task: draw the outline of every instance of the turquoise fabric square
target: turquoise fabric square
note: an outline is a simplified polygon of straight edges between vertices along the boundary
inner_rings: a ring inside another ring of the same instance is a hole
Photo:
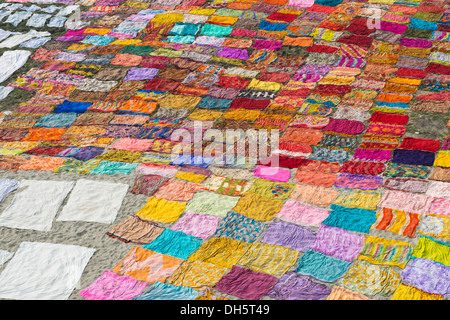
[[[77,113],[69,113],[63,112],[61,113],[54,113],[45,115],[40,118],[39,122],[35,124],[35,127],[45,127],[49,128],[62,127],[68,127],[75,121],[77,117]]]
[[[337,205],[331,203],[330,209],[332,210],[329,215],[322,223],[329,226],[345,229],[349,231],[365,233],[369,233],[371,225],[376,222],[376,212],[372,210],[363,209],[359,208],[350,208]]]
[[[221,37],[230,35],[233,29],[231,26],[223,26],[210,24],[206,23],[207,24],[204,24],[201,30],[201,35],[220,37]]]
[[[144,249],[148,249],[152,251],[178,258],[186,260],[190,255],[200,247],[202,243],[202,239],[188,235],[181,231],[176,231],[168,229],[165,229],[160,236],[150,243],[143,246]]]
[[[348,270],[352,263],[335,258],[312,250],[308,250],[299,260],[298,263],[297,272],[300,274],[310,276],[321,281],[328,282],[333,282],[344,275]]]
[[[196,290],[187,287],[175,286],[156,281],[150,288],[147,292],[140,295],[132,299],[135,300],[193,300],[199,296]]]
[[[181,36],[188,35],[195,36],[200,31],[202,24],[182,23],[176,23],[174,27],[170,30],[169,35],[177,35]]]
[[[119,162],[102,160],[98,166],[90,171],[89,173],[92,174],[123,174],[127,175],[131,173],[139,164],[140,163],[131,163]]]

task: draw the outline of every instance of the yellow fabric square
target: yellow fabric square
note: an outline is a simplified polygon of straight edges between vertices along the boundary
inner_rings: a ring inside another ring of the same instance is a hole
[[[176,286],[183,286],[192,288],[197,289],[205,289],[209,287],[213,287],[230,269],[224,267],[218,266],[214,264],[201,261],[184,261],[176,271],[173,275],[166,279],[166,283]]]
[[[181,215],[186,207],[186,203],[184,202],[171,201],[160,198],[151,197],[143,207],[138,211],[136,215],[142,219],[164,223],[172,223],[178,220]]]
[[[255,79],[252,79],[252,80],[248,86],[248,89],[261,90],[277,91],[281,89],[282,85],[282,84],[275,82],[263,81]]]
[[[443,300],[443,296],[441,295],[428,293],[414,287],[408,286],[404,284],[400,284],[400,285],[396,290],[391,298],[391,300]]]
[[[192,182],[199,183],[203,182],[207,177],[206,175],[198,174],[191,172],[178,171],[174,176],[174,178]]]
[[[212,238],[201,245],[198,250],[194,252],[190,257],[189,255],[188,261],[202,261],[214,264],[226,268],[231,269],[247,251],[250,245],[249,243],[227,238],[220,237],[222,238]]]
[[[260,221],[267,221],[272,220],[281,209],[284,203],[283,201],[279,200],[272,200],[256,194],[250,193],[245,193],[240,199],[236,205],[233,209],[238,213],[242,214],[252,219]]]

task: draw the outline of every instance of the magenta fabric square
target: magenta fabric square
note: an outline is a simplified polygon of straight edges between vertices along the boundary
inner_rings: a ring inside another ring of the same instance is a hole
[[[365,244],[365,236],[339,228],[325,225],[321,225],[317,232],[315,243],[313,244],[311,249],[324,254],[346,261],[351,262],[358,257],[364,248]]]
[[[331,118],[328,123],[323,129],[322,127],[322,131],[327,132],[333,132],[352,135],[356,135],[363,132],[365,129],[365,127],[363,123],[358,121],[353,120],[341,119],[335,119]]]
[[[404,38],[400,40],[400,44],[401,46],[410,47],[429,48],[432,46],[432,42],[427,40],[419,39]]]
[[[243,49],[238,49],[226,47],[225,47],[221,49],[221,51],[216,55],[219,57],[227,58],[230,59],[234,59],[247,60],[249,56],[247,50]]]
[[[219,282],[215,285],[214,289],[227,294],[233,295],[246,300],[258,300],[264,296],[278,281],[278,278],[261,272],[254,271],[234,265],[231,270],[231,271],[224,275]]]
[[[401,24],[396,23],[387,21],[381,21],[380,24],[380,30],[388,31],[397,34],[401,34],[405,32],[408,28],[408,26]]]
[[[316,237],[315,232],[311,229],[294,224],[288,222],[280,221],[278,222],[272,222],[267,228],[261,241],[262,243],[266,243],[290,248],[297,251],[305,252],[314,244]]]
[[[255,167],[254,174],[255,176],[266,180],[278,182],[287,182],[290,178],[291,173],[290,170],[282,169],[275,167],[260,166],[256,168]]]
[[[131,67],[133,68],[130,68],[126,76],[123,81],[138,80],[151,80],[155,77],[159,70],[160,69],[152,68],[137,68]]]
[[[276,41],[259,39],[255,39],[254,43],[252,47],[252,48],[260,50],[271,50],[276,51],[281,49],[282,45],[282,41]]]
[[[141,294],[144,289],[147,285],[147,282],[137,280],[129,276],[120,276],[110,271],[107,270],[90,285],[81,291],[79,295],[83,296],[86,300],[130,300]]]
[[[390,150],[374,149],[356,149],[353,155],[353,156],[352,160],[363,161],[387,162],[391,160],[392,156],[392,155]]]
[[[330,212],[326,210],[314,207],[289,199],[285,203],[280,211],[276,217],[290,222],[298,223],[303,225],[314,226],[320,226],[323,220],[327,218]]]

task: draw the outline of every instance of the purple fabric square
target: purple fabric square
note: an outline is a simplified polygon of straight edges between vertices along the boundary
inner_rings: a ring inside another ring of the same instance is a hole
[[[316,234],[316,240],[311,249],[329,256],[350,262],[351,262],[358,257],[364,248],[365,244],[365,236],[339,228],[325,225],[321,225]]]
[[[433,166],[435,158],[435,153],[432,152],[417,150],[397,149],[393,151],[393,155],[392,162],[395,163],[410,165],[414,165]]]
[[[219,57],[227,58],[230,59],[234,59],[247,60],[249,56],[247,50],[243,49],[238,49],[226,47],[225,47],[216,55]]]
[[[160,69],[150,68],[132,68],[134,67],[130,68],[126,76],[123,81],[138,80],[151,80],[155,77],[159,70]]]
[[[81,35],[66,36],[62,36],[56,39],[57,41],[61,41],[68,42],[78,43],[85,39],[88,35],[86,34],[79,34]]]
[[[266,294],[273,299],[282,300],[321,300],[327,297],[331,292],[331,288],[323,284],[312,281],[309,277],[300,275],[294,272],[288,272],[280,278],[278,283]]]
[[[231,271],[224,275],[219,282],[215,285],[214,289],[227,294],[233,295],[246,300],[258,300],[262,297],[278,282],[278,278],[261,272],[254,271],[234,265],[231,270]]]
[[[446,266],[428,259],[417,258],[411,260],[401,272],[402,282],[409,285],[429,293],[444,295],[446,297],[450,296],[450,268]]]
[[[314,243],[316,236],[314,231],[305,227],[299,226],[295,224],[282,221],[277,222],[272,222],[268,227],[261,241],[261,242],[276,245],[287,247],[297,251],[306,252]]]

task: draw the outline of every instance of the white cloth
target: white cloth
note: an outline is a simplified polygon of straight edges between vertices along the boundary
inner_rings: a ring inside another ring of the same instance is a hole
[[[53,220],[64,200],[74,185],[74,181],[51,181],[29,180],[21,180],[18,192],[15,196],[10,205],[4,210],[0,216],[0,226],[23,229],[29,229],[41,231],[49,231],[52,226]]]
[[[40,32],[33,29],[28,32],[24,34],[19,34],[13,35],[8,38],[2,42],[0,44],[0,48],[11,48],[16,46],[24,42],[36,37],[42,37],[51,36],[51,34],[50,33],[45,31],[41,32]]]
[[[431,197],[437,197],[441,198],[450,199],[450,183],[446,182],[436,181],[431,181],[425,194]]]
[[[14,50],[12,51],[8,51],[4,52],[0,59],[0,83],[8,79],[13,73],[24,65],[28,59],[32,52],[25,50]]]
[[[0,101],[7,97],[9,94],[10,93],[14,90],[14,87],[10,87],[0,86]]]
[[[19,181],[12,179],[0,179],[0,203],[6,195],[11,192],[17,189],[20,183],[19,182]]]
[[[115,183],[100,181],[81,179],[77,181],[70,195],[66,205],[65,205],[56,221],[85,221],[103,223],[113,223],[122,204],[123,199],[128,191],[129,184]]]
[[[0,276],[0,298],[20,300],[67,300],[79,281],[83,271],[96,249],[72,245],[32,242],[23,242],[3,271]]]
[[[13,253],[12,253],[4,250],[0,250],[0,266],[1,266],[9,260],[13,255]]]

